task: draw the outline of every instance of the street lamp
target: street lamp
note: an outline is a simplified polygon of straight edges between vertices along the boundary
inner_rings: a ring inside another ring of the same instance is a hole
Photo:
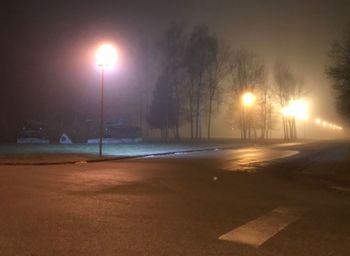
[[[101,71],[101,76],[100,80],[101,88],[101,95],[100,116],[100,121],[99,148],[99,157],[103,156],[102,155],[102,145],[104,133],[104,126],[103,128],[104,120],[104,75],[105,69],[111,67],[115,64],[117,56],[117,54],[116,50],[113,45],[109,44],[103,44],[97,49],[96,56],[96,62]]]
[[[303,100],[291,100],[287,106],[282,109],[282,114],[287,117],[292,117],[298,120],[300,120],[307,121],[309,118],[309,103]],[[320,120],[316,120],[316,123],[320,122]]]
[[[255,95],[250,92],[246,92],[241,96],[241,100],[243,107],[243,136],[245,140],[247,135],[247,129],[248,131],[249,140],[251,137],[250,131],[251,129],[251,114],[247,115],[246,110],[248,108],[252,108],[255,103],[255,99],[256,99]]]
[[[309,118],[309,105],[307,101],[303,100],[297,100],[293,102],[292,106],[294,113],[295,118],[302,121],[303,123],[303,127],[304,139],[306,139],[306,123]]]
[[[252,107],[254,105],[255,101],[255,97],[252,93],[248,92],[247,92],[242,95],[242,103],[244,107]]]
[[[300,100],[294,100],[292,99],[287,106],[284,107],[281,111],[284,116],[288,118],[294,118],[294,119],[303,121],[304,138],[305,140],[306,134],[306,122],[309,118],[309,105],[307,101],[299,99]],[[320,123],[322,121],[317,119],[315,120],[316,124]]]

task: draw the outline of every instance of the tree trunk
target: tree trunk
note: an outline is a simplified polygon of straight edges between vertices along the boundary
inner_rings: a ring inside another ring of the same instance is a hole
[[[176,140],[179,140],[180,138],[180,133],[179,129],[180,123],[180,100],[178,88],[177,84],[176,82],[175,89],[175,132],[174,136]]]
[[[210,99],[209,102],[208,118],[207,136],[207,139],[210,140],[211,136],[211,122],[212,106],[212,99]]]
[[[199,137],[199,123],[200,107],[200,92],[201,82],[201,78],[200,80],[197,87],[196,108],[196,117],[195,122],[196,120],[195,129],[195,138],[198,139]]]
[[[283,123],[284,135],[284,139],[287,140],[288,140],[288,126],[287,121],[285,117],[282,118]]]
[[[190,97],[190,101],[189,103],[190,107],[189,105],[190,109],[189,111],[190,113],[190,122],[191,134],[191,138],[193,141],[194,137],[194,127],[193,112],[193,99],[191,95]]]

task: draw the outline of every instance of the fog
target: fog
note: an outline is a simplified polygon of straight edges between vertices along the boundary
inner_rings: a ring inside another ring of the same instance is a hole
[[[24,2],[8,3],[3,11],[8,20],[14,19],[12,23],[2,23],[5,35],[9,37],[9,42],[1,42],[12,51],[6,53],[10,64],[2,77],[3,108],[12,110],[5,115],[3,122],[14,123],[8,136],[13,137],[12,131],[18,128],[20,122],[32,119],[46,120],[45,116],[53,114],[60,118],[60,113],[77,111],[92,119],[96,118],[98,112],[99,72],[94,62],[94,55],[97,45],[105,41],[115,42],[121,55],[117,68],[106,75],[106,117],[112,119],[120,114],[120,109],[137,110],[137,101],[133,102],[132,98],[136,87],[142,84],[151,99],[152,89],[157,78],[158,65],[155,44],[166,27],[173,21],[185,22],[188,27],[204,23],[209,25],[211,31],[228,42],[233,49],[243,47],[254,51],[266,61],[268,67],[272,67],[276,61],[287,63],[293,72],[303,79],[309,93],[305,96],[310,102],[311,114],[310,119],[306,124],[305,136],[309,138],[326,138],[339,135],[324,130],[314,124],[313,120],[317,117],[344,126],[346,125],[336,111],[330,82],[325,75],[325,68],[328,62],[328,54],[331,42],[339,38],[346,23],[350,9],[348,1],[226,1],[201,1],[112,1],[54,1],[47,3]],[[220,112],[214,115],[213,137],[239,136],[227,121],[227,106],[223,103]],[[148,60],[148,68],[139,73],[140,56]],[[274,138],[281,136],[280,128],[278,124],[273,131]],[[299,133],[304,133],[303,124],[298,123]],[[147,51],[143,54],[139,51],[140,43]],[[14,101],[6,102],[10,94]],[[8,116],[15,116],[15,121]],[[54,112],[59,107],[60,112]]]

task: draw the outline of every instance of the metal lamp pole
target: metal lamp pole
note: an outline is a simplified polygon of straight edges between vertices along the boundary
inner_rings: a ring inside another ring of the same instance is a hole
[[[101,98],[100,115],[100,123],[99,142],[99,157],[102,157],[102,151],[104,132],[104,76],[105,68],[113,66],[114,61],[115,62],[117,55],[116,49],[110,44],[104,44],[99,47],[96,54],[97,60],[97,64],[101,69],[101,77],[100,84],[101,82],[100,91]]]
[[[101,81],[100,79],[101,87],[100,85],[101,93],[100,91],[101,97],[100,114],[100,122],[99,147],[99,157],[102,157],[102,148],[104,133],[104,67],[105,66],[101,65]]]

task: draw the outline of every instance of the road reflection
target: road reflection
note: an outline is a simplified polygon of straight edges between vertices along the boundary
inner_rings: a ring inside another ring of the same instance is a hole
[[[249,148],[245,149],[234,150],[230,151],[231,158],[223,165],[222,169],[231,171],[250,172],[254,172],[260,167],[268,165],[271,161],[288,157],[292,156],[298,153],[298,151],[290,150],[284,150],[269,148]]]

